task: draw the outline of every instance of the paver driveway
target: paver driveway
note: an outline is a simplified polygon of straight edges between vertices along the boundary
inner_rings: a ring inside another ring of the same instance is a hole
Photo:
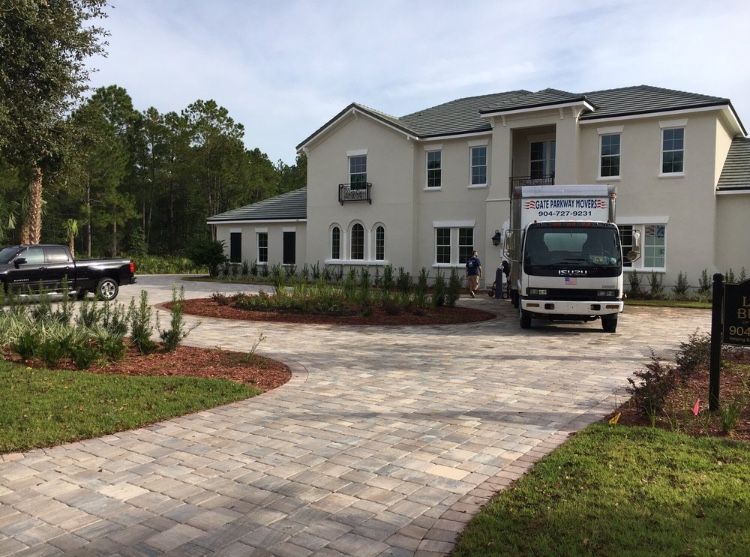
[[[507,302],[479,299],[462,302],[499,311],[499,319],[478,324],[415,328],[346,328],[204,320],[188,339],[189,344],[247,350],[262,330],[268,338],[259,349],[292,365],[295,376],[289,384],[254,399],[95,440],[3,457],[0,471],[0,554],[45,555],[359,555],[436,555],[450,551],[456,534],[492,493],[506,485],[573,432],[610,411],[623,396],[626,377],[646,359],[650,350],[671,350],[697,328],[708,329],[708,311],[628,308],[615,335],[604,334],[596,323],[521,332]],[[170,277],[146,277],[139,282],[156,302],[170,297]],[[216,286],[185,282],[187,297],[206,295]],[[131,287],[122,290],[123,298],[138,291]]]

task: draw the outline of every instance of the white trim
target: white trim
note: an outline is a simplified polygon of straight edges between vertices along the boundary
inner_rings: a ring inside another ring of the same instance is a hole
[[[727,110],[731,113],[729,109],[729,104],[719,105],[689,109],[683,109],[671,111],[666,111],[638,114],[579,120],[580,125],[587,125],[624,120],[641,119],[648,118],[667,117],[676,115],[689,114],[697,112],[712,111]],[[742,130],[735,115],[732,114],[734,122],[737,124],[737,129]]]
[[[388,260],[360,260],[342,259],[338,260],[330,259],[325,259],[323,264],[330,265],[349,265],[351,266],[355,265],[362,266],[385,266],[390,264]]]
[[[459,221],[457,220],[455,221],[433,221],[433,228],[459,228],[476,227],[476,220],[463,220]]]
[[[659,178],[664,178],[668,179],[675,178],[682,178],[686,176],[685,172],[665,173],[661,173],[661,172],[656,176]],[[684,158],[683,160],[683,168],[684,166]]]
[[[748,189],[727,190],[715,190],[715,195],[735,195],[746,194],[744,195],[750,194],[750,183],[746,186],[742,186]]]
[[[673,120],[668,122],[659,121],[660,127],[659,143],[660,149],[658,172],[657,176],[660,178],[680,178],[685,176],[686,166],[687,144],[687,135],[686,125],[662,126],[663,123],[676,122],[682,122],[682,120]],[[683,155],[682,160],[682,172],[663,173],[664,137],[664,131],[669,129],[683,129],[683,144],[682,151]]]
[[[240,228],[232,228],[229,230],[230,234],[233,233],[242,233],[242,229]]]
[[[442,148],[429,149],[425,146],[425,178],[424,187],[425,191],[432,191],[442,189],[442,182],[443,184],[442,175]],[[435,152],[440,153],[440,165],[439,169],[440,173],[440,186],[434,187],[429,187],[429,154]]]
[[[659,123],[660,128],[664,129],[665,128],[677,128],[684,127],[688,124],[688,119],[670,120],[660,120]]]
[[[483,136],[487,136],[491,137],[492,133],[491,129],[486,131],[459,133],[451,135],[446,135],[423,138],[420,140],[424,142],[430,141],[447,140],[458,139],[468,137]]]
[[[376,261],[384,261],[382,260],[376,260],[377,252],[377,231],[378,227],[383,227],[383,250],[384,260],[387,251],[386,232],[387,229],[385,225],[382,221],[376,221],[372,226],[368,234],[369,236],[370,234],[372,239],[371,244],[371,248],[370,259]]]
[[[489,163],[490,159],[490,153],[487,144],[471,145],[474,142],[469,142],[469,184],[469,188],[487,187],[490,173]],[[472,184],[473,172],[473,150],[479,148],[485,148],[485,182],[476,184]]]
[[[267,231],[261,231],[255,230],[256,241],[255,245],[256,249],[256,256],[255,258],[256,262],[263,264],[268,264],[269,260],[270,250],[270,239]],[[259,234],[266,234],[266,260],[262,262],[259,259],[260,248],[259,243]]]
[[[467,187],[467,189],[484,189],[488,188],[488,184],[486,183],[482,184],[469,184]]]
[[[468,140],[467,144],[469,148],[483,146],[487,146],[489,143],[489,138],[485,139],[469,141]]]
[[[367,233],[367,228],[362,221],[358,219],[350,221],[348,228],[347,229],[348,242],[346,255],[348,256],[348,260],[357,261],[365,261],[369,254],[369,236]],[[363,258],[355,260],[351,259],[352,246],[351,243],[353,235],[352,231],[355,225],[359,225],[362,227],[363,239]]]
[[[347,150],[346,153],[347,157],[360,156],[369,154],[368,153],[368,149],[363,149]]]
[[[479,114],[479,116],[485,118],[485,117],[502,116],[532,112],[536,112],[546,110],[555,110],[570,107],[582,107],[592,111],[596,110],[591,104],[586,101],[576,101],[575,102],[548,104],[548,105],[517,109],[513,110],[488,112]]]
[[[207,220],[207,225],[217,225],[240,224],[252,225],[257,223],[260,224],[270,224],[293,223],[306,223],[306,219],[280,219],[276,220],[272,219],[262,219],[256,220],[248,219],[246,220],[216,221]]]
[[[431,192],[442,191],[442,186],[440,187],[425,187],[424,186],[423,191],[427,192]]]
[[[624,126],[620,125],[621,126],[613,126],[607,127],[597,128],[597,133],[600,135],[621,134],[623,132]]]
[[[435,144],[433,145],[424,145],[424,151],[439,151],[443,149],[443,145],[441,144]]]
[[[464,264],[454,263],[435,263],[435,262],[430,266],[433,268],[464,268],[465,266]]]
[[[608,129],[615,129],[615,127],[610,128],[601,128],[597,130],[599,133],[599,147],[597,167],[597,181],[612,180],[617,181],[621,180],[622,164],[622,137],[621,131],[619,132],[614,131],[607,133],[603,133],[599,130]],[[602,143],[604,136],[608,136],[610,135],[616,135],[620,138],[619,143],[619,149],[617,154],[619,171],[618,175],[605,177],[601,175],[602,164]],[[620,125],[620,131],[622,128]]]
[[[295,232],[297,231],[296,227],[283,227],[282,230],[282,232]]]
[[[339,261],[343,254],[343,248],[344,250],[343,242],[344,232],[342,226],[335,222],[329,226],[328,233],[328,248],[329,260],[334,261]],[[339,230],[339,259],[333,259],[332,254],[333,242],[332,233],[335,227]]]
[[[266,227],[257,227],[253,230],[257,233],[268,233],[268,228]]]
[[[634,217],[616,217],[616,225],[635,225],[660,224],[667,225],[669,221],[669,216],[638,216]]]

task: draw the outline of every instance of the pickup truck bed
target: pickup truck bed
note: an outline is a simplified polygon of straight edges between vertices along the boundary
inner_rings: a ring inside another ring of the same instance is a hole
[[[62,293],[63,282],[67,279],[69,294],[74,293],[81,299],[89,292],[94,292],[101,300],[114,300],[118,294],[120,285],[135,283],[135,263],[131,260],[117,260],[113,259],[77,261],[73,259],[67,246],[46,244],[32,246],[20,245],[0,249],[0,280],[5,291],[17,294],[36,294],[41,291]]]

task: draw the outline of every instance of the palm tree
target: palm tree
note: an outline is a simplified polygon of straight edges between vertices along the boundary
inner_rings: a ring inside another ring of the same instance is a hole
[[[67,219],[64,224],[64,228],[66,233],[68,244],[72,257],[75,257],[75,238],[78,234],[79,231],[78,226],[78,221],[75,219]]]

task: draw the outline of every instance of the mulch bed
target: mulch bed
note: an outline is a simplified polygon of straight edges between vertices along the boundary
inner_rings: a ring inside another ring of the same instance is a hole
[[[211,348],[200,348],[181,345],[173,352],[158,351],[144,356],[134,346],[129,346],[123,359],[119,361],[93,365],[87,371],[94,373],[151,376],[185,376],[228,380],[253,385],[264,391],[273,389],[289,381],[291,373],[288,367],[282,363],[272,359],[257,355],[250,357],[246,354]],[[45,367],[42,362],[36,359],[24,362],[17,356],[6,358],[33,367]],[[72,370],[76,369],[71,361],[63,360],[54,368]]]
[[[397,315],[391,315],[379,307],[373,308],[372,314],[367,316],[359,314],[334,316],[330,315],[305,314],[256,311],[236,308],[229,305],[221,305],[211,299],[201,298],[184,300],[184,313],[201,316],[239,320],[310,324],[357,325],[399,326],[412,325],[436,325],[470,323],[493,319],[497,316],[493,313],[473,308],[459,307],[424,308],[418,312],[404,311]],[[168,310],[171,306],[171,302],[162,305]]]
[[[666,411],[656,419],[656,427],[671,430],[675,429],[693,436],[706,436],[727,437],[738,440],[750,441],[750,368],[750,349],[733,348],[723,353],[720,383],[720,407],[726,407],[736,401],[741,404],[742,410],[735,429],[729,435],[723,432],[719,413],[714,414],[709,411],[708,396],[710,371],[708,366],[700,368],[691,377],[684,381],[679,380],[676,386],[667,396],[665,405]],[[618,424],[651,427],[651,420],[639,412],[633,403],[629,400],[605,419],[608,420],[617,413],[621,414]],[[697,399],[700,399],[698,416],[693,415],[692,411]]]

